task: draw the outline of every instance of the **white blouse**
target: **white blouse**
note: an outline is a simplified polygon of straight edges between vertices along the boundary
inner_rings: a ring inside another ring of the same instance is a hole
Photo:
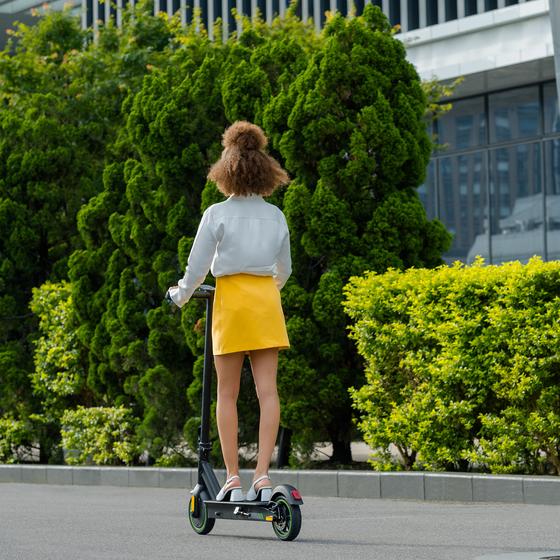
[[[273,276],[279,289],[284,286],[291,273],[291,262],[289,233],[285,216],[279,208],[267,202],[259,195],[230,196],[226,201],[212,205],[204,212],[189,256],[185,274],[176,287],[169,288],[168,293],[175,304],[181,308],[189,300],[196,289],[204,280],[210,270],[214,277],[243,273],[261,276]]]

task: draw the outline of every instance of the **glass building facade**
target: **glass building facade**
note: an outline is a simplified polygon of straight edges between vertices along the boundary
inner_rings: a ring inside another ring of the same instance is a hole
[[[433,125],[439,146],[430,163],[425,184],[420,189],[420,195],[430,218],[439,218],[454,236],[453,243],[445,258],[449,262],[457,260],[471,263],[478,254],[489,263],[497,264],[513,260],[526,261],[534,255],[540,255],[544,260],[560,259],[560,123],[556,85],[554,80],[453,101],[453,109]]]

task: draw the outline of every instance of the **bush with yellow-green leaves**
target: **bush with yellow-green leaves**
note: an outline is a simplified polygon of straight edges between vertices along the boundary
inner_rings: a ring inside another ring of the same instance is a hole
[[[367,443],[379,452],[371,461],[375,469],[478,470],[505,473],[560,474],[560,262],[544,262],[535,257],[526,266],[518,262],[486,267],[480,260],[468,267],[458,264],[433,270],[413,269],[404,272],[391,270],[384,274],[369,273],[352,279],[346,288],[345,309],[353,321],[351,334],[366,362],[366,383],[362,388],[351,390],[354,406],[361,415],[359,426]],[[395,449],[401,461],[395,461]]]
[[[73,464],[93,463],[98,464],[131,464],[139,452],[138,443],[135,434],[138,420],[133,417],[131,411],[123,406],[113,407],[87,407],[79,406],[74,410],[66,410],[62,417],[62,445],[67,450],[66,463]]]

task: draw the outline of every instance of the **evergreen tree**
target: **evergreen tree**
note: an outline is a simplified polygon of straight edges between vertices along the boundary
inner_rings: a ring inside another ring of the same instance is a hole
[[[295,431],[295,441],[308,446],[314,441],[330,440],[333,445],[332,462],[351,462],[352,417],[348,387],[361,386],[363,367],[347,335],[347,322],[342,309],[343,288],[349,278],[366,270],[383,271],[389,267],[434,266],[441,263],[440,255],[448,246],[449,236],[440,222],[428,221],[415,189],[422,184],[431,149],[424,119],[426,100],[416,70],[406,59],[404,46],[395,38],[385,17],[379,8],[368,4],[362,17],[347,19],[338,14],[331,18],[324,30],[324,42],[290,86],[272,99],[264,113],[264,124],[295,178],[285,194],[283,207],[290,227],[295,274],[284,289],[283,300],[285,304],[292,347],[282,360],[279,378],[284,402],[283,422]]]
[[[154,38],[162,47],[168,44],[171,33],[160,19],[152,18],[146,25],[141,17],[136,25],[127,25],[122,33],[111,26],[104,30],[97,44],[92,43],[90,32],[81,30],[79,20],[66,11],[49,13],[34,26],[18,25],[6,49],[0,53],[0,278],[0,415],[26,426],[26,436],[19,438],[20,443],[30,445],[39,440],[42,462],[56,449],[57,427],[43,441],[44,429],[29,422],[31,415],[42,413],[41,397],[34,393],[31,378],[33,370],[33,342],[38,336],[38,321],[29,310],[33,287],[39,287],[46,281],[56,282],[67,277],[68,260],[73,251],[83,246],[76,225],[76,216],[81,206],[101,190],[107,146],[113,142],[121,124],[121,105],[129,90],[137,90],[149,63],[157,63],[160,54],[154,47]],[[139,13],[147,8],[139,6]]]
[[[103,191],[85,206],[79,216],[80,231],[88,247],[72,256],[70,274],[75,286],[74,296],[82,319],[81,340],[87,346],[90,358],[88,382],[100,400],[130,406],[142,421],[139,430],[146,447],[155,458],[161,456],[164,448],[179,448],[184,421],[191,413],[185,396],[192,377],[193,357],[185,344],[185,333],[194,327],[192,312],[172,317],[161,304],[166,290],[184,269],[200,217],[201,195],[209,160],[219,154],[219,139],[225,124],[218,80],[223,51],[207,39],[191,32],[192,36],[172,53],[165,67],[153,68],[138,92],[130,95],[122,107],[127,124],[112,150],[116,161],[106,166]]]

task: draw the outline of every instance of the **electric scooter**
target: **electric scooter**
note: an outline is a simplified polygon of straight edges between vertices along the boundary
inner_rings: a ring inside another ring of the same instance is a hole
[[[302,521],[300,506],[303,502],[301,495],[295,487],[287,484],[280,484],[273,489],[270,501],[217,501],[216,497],[221,488],[210,462],[211,444],[209,438],[212,368],[213,355],[211,333],[213,302],[215,289],[211,286],[203,285],[193,294],[194,298],[206,300],[206,315],[201,424],[199,429],[198,456],[198,482],[192,491],[188,506],[188,518],[191,526],[195,532],[201,535],[207,534],[213,529],[216,519],[224,519],[269,522],[278,538],[285,541],[294,540],[300,532]]]

